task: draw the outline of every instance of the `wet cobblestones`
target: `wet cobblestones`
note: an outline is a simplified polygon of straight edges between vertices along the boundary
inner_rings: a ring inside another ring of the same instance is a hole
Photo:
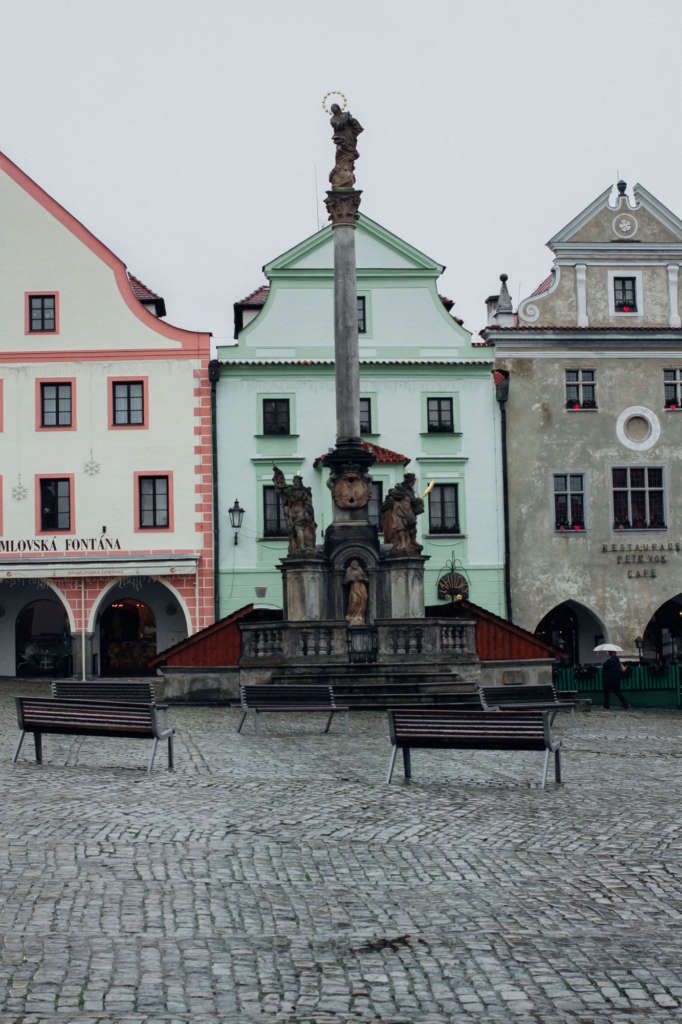
[[[320,735],[324,720],[313,715],[270,716],[259,738],[250,723],[237,735],[237,710],[171,708],[177,732],[176,773],[168,774],[160,758],[151,778],[144,773],[150,745],[134,741],[46,736],[43,767],[34,765],[32,739],[27,737],[17,766],[10,764],[18,736],[12,694],[27,687],[0,685],[0,902],[0,1023],[163,1024],[270,1021],[280,1024],[443,1024],[447,1022],[670,1022],[682,1017],[682,713],[594,711],[555,723],[565,743],[564,786],[540,791],[541,754],[430,751],[413,753],[414,783],[384,785],[389,746],[384,714],[353,714],[348,737],[337,722],[328,736]]]

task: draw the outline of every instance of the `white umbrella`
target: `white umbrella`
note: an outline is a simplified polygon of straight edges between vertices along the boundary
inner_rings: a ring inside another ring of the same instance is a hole
[[[610,651],[619,653],[623,653],[624,649],[616,644],[610,643],[604,643],[600,644],[593,649],[593,652],[608,652]]]

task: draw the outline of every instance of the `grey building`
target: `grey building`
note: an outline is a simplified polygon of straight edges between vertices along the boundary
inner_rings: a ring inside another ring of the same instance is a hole
[[[682,261],[682,222],[640,184],[628,195],[625,181],[608,188],[547,243],[555,258],[549,277],[513,311],[504,274],[500,294],[488,300],[488,324],[481,336],[496,347],[496,374],[506,447],[506,495],[508,538],[507,582],[514,622],[562,646],[572,663],[599,661],[592,648],[608,639],[635,656],[642,646],[647,656],[674,659],[682,634],[682,342],[679,272]]]

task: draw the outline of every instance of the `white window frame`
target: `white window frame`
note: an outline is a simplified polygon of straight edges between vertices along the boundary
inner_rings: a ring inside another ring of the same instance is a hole
[[[627,267],[625,268],[608,270],[608,295],[609,317],[639,318],[643,317],[644,311],[643,276],[642,271]],[[637,307],[637,311],[631,312],[617,311],[615,308],[615,297],[614,278],[625,277],[634,278],[635,282],[635,299]]]

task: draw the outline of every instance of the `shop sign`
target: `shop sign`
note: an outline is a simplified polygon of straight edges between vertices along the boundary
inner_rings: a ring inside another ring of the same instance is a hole
[[[64,553],[95,552],[121,550],[121,544],[117,537],[102,536],[95,538],[76,537],[72,536],[64,537],[47,537],[12,539],[0,538],[0,554],[32,554],[66,552]]]

